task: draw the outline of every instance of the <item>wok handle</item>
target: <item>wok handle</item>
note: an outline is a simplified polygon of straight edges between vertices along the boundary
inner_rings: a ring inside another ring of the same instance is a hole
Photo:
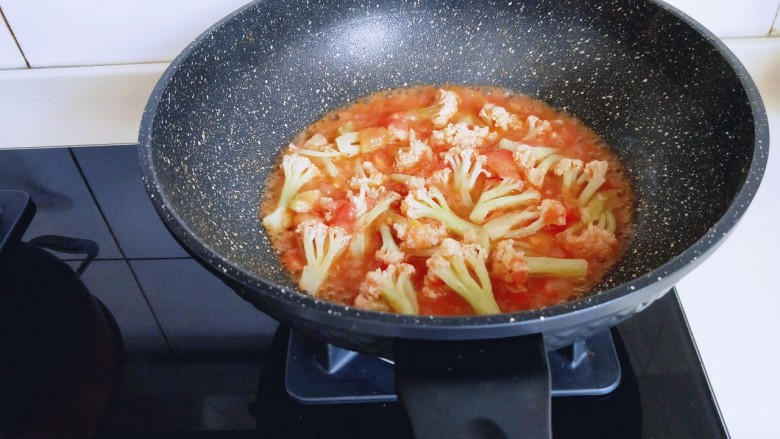
[[[533,334],[505,339],[456,341],[397,340],[394,349],[396,387],[399,397],[407,412],[416,439],[463,438],[476,439],[551,438],[551,378],[542,334]]]

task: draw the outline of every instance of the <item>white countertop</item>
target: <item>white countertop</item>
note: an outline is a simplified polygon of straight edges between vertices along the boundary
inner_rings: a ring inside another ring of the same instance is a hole
[[[767,39],[729,40],[727,44],[743,63],[757,84],[766,106],[770,128],[770,146],[769,161],[762,184],[746,214],[731,235],[715,253],[677,285],[682,303],[728,429],[734,438],[780,438],[777,398],[780,394],[780,319],[780,287],[775,276],[780,270],[780,231],[777,226],[780,215],[780,38]]]
[[[780,213],[780,69],[780,38],[728,39],[727,44],[743,62],[759,87],[769,116],[771,143],[768,168],[761,187],[742,221],[720,249],[678,285],[678,291],[728,428],[734,438],[780,438],[776,399],[780,392],[780,378],[777,372],[780,361],[780,318],[776,315],[780,309],[780,287],[774,286],[772,274],[780,270],[780,232],[776,226]],[[167,63],[110,66],[7,70],[0,71],[0,149],[9,148],[96,144],[135,143],[142,110],[150,91]]]

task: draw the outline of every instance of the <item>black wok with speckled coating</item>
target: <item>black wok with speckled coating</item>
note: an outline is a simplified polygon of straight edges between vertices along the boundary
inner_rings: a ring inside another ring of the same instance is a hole
[[[738,61],[717,39],[693,21],[666,6],[638,0],[594,1],[418,2],[323,1],[257,2],[231,15],[198,38],[169,67],[154,90],[143,117],[140,138],[144,182],[156,208],[171,231],[193,254],[225,279],[249,302],[280,320],[344,346],[368,352],[388,352],[393,338],[480,339],[543,332],[548,347],[560,346],[620,322],[651,303],[714,250],[741,217],[760,183],[769,145],[765,112],[754,84]],[[487,317],[435,318],[372,313],[323,302],[298,292],[278,262],[258,218],[258,208],[268,174],[292,136],[330,110],[379,90],[432,82],[503,86],[545,101],[583,120],[612,145],[627,167],[637,195],[635,237],[625,257],[598,288],[600,292],[578,301],[541,310]]]

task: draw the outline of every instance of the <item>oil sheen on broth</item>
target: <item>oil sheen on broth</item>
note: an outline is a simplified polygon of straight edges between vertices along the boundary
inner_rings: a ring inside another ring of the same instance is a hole
[[[538,308],[568,301],[587,294],[624,252],[631,233],[632,193],[622,165],[601,138],[579,121],[529,97],[496,87],[420,86],[376,93],[328,114],[295,137],[283,152],[278,169],[269,179],[259,215],[286,269],[306,292],[323,299],[368,310],[427,315],[493,314]]]

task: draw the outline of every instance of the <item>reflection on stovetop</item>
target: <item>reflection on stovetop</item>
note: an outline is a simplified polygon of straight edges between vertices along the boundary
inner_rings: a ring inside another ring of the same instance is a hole
[[[98,243],[102,252],[81,279],[115,316],[124,337],[127,357],[122,387],[103,437],[277,437],[277,427],[290,427],[288,437],[330,437],[334,432],[343,437],[408,437],[408,425],[396,403],[309,406],[298,404],[280,390],[281,380],[270,378],[283,371],[281,360],[285,344],[274,337],[278,325],[245,302],[191,258],[166,231],[151,205],[140,181],[135,145],[89,148],[0,151],[0,189],[20,189],[29,192],[39,208],[24,240],[48,233],[92,239]],[[554,437],[661,437],[666,438],[727,437],[676,295],[671,293],[613,331],[623,376],[617,390],[603,396],[553,398]],[[255,431],[255,418],[256,414],[261,432]],[[74,256],[58,255],[67,260]]]

